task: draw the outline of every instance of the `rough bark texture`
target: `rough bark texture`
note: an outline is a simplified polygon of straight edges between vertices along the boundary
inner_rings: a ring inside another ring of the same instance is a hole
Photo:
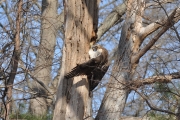
[[[5,110],[6,108],[5,113],[5,117],[3,117],[7,120],[9,120],[9,115],[11,110],[12,100],[12,92],[15,76],[17,71],[18,65],[19,60],[21,51],[20,46],[20,35],[21,27],[20,29],[21,20],[22,6],[23,0],[19,0],[17,4],[18,6],[17,12],[16,23],[16,29],[15,36],[13,40],[14,44],[14,48],[13,53],[11,60],[10,67],[11,72],[8,80],[6,85],[8,86],[5,89],[6,93],[7,91],[7,96]]]
[[[101,105],[100,109],[96,118],[96,120],[116,120],[120,119],[120,116],[124,108],[129,91],[128,89],[122,89],[124,88],[124,84],[122,83],[128,82],[126,81],[131,80],[137,65],[137,63],[132,63],[131,60],[133,56],[134,55],[138,52],[140,44],[139,32],[141,27],[142,22],[140,18],[144,7],[144,3],[143,0],[129,0],[127,3],[127,8],[126,17],[124,25],[122,29],[122,32],[119,44],[117,54],[116,52],[115,62],[112,71],[112,77],[111,77],[104,97]]]
[[[52,80],[51,75],[51,70],[54,52],[54,48],[56,43],[56,35],[57,31],[56,27],[57,17],[57,0],[43,0],[42,3],[42,7],[41,26],[41,37],[38,54],[37,53],[36,67],[34,73],[34,77],[43,83],[44,83],[45,86],[48,86],[50,81]],[[39,93],[36,99],[32,99],[30,102],[31,104],[30,108],[32,113],[37,116],[41,115],[45,115],[47,111],[49,100],[47,99],[46,98],[50,90],[47,91],[45,88],[38,83],[34,81],[33,80],[32,86],[31,86],[34,91],[38,93]]]
[[[100,3],[96,0],[65,0],[64,2],[65,11],[64,9],[65,17],[65,38],[64,42],[62,62],[60,79],[57,94],[57,98],[54,113],[53,120],[75,120],[92,119],[91,110],[91,99],[89,96],[89,88],[88,82],[86,78],[86,76],[81,76],[66,80],[63,76],[67,73],[74,67],[79,63],[85,62],[85,61],[89,60],[88,51],[89,51],[90,41],[97,37],[96,36],[98,20],[98,3]]]
[[[110,13],[104,20],[99,27],[97,33],[97,37],[96,41],[98,42],[103,35],[112,27],[119,22],[120,22],[124,19],[121,17],[125,14],[126,10],[126,5],[127,4],[123,3],[119,5],[113,9]],[[63,29],[62,25],[64,24],[64,10],[58,17],[58,27],[62,33],[62,27]]]

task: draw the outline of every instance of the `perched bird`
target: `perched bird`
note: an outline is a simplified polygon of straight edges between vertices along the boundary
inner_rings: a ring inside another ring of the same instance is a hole
[[[91,91],[96,87],[103,77],[107,71],[109,67],[108,56],[108,51],[103,47],[99,45],[93,45],[89,51],[90,60],[81,64],[77,64],[77,66],[73,68],[70,72],[65,75],[65,78],[69,79],[70,78],[77,76],[83,75],[87,75],[87,78],[89,82],[89,90]]]

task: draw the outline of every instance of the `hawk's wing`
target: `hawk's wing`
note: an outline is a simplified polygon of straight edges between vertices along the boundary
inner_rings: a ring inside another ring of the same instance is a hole
[[[109,63],[106,64],[101,67],[102,68],[97,67],[94,69],[91,76],[88,76],[89,84],[90,84],[90,88],[89,88],[91,92],[96,86],[97,86],[107,71],[109,67]]]
[[[98,58],[95,58],[91,59],[89,61],[85,62],[86,63],[79,64],[75,67],[68,73],[65,75],[65,78],[69,79],[70,78],[81,75],[86,75],[91,74],[91,73],[99,63],[98,61],[101,59]]]

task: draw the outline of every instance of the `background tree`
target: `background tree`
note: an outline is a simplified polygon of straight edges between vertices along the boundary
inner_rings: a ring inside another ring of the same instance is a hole
[[[10,75],[9,73],[8,78],[6,77],[5,73],[3,73],[5,76],[5,81],[3,81],[5,85],[4,90],[2,94],[2,98],[4,103],[4,107],[6,108],[4,112],[4,118],[9,120],[9,116],[7,116],[11,113],[12,101],[12,92],[15,76],[17,72],[18,64],[21,52],[20,43],[20,35],[21,27],[20,29],[21,21],[22,7],[23,1],[21,0],[17,2],[16,17],[16,19],[15,28],[12,23],[11,26],[13,29],[13,36],[10,35],[11,40],[14,44],[13,45],[13,52],[10,61],[10,63],[7,69],[10,71]],[[1,23],[1,27],[3,28],[4,27]],[[8,43],[6,47],[9,46]],[[6,30],[5,27],[4,29]],[[6,8],[5,9],[6,11]],[[10,21],[10,18],[9,19]]]
[[[30,87],[34,90],[33,91],[38,93],[38,97],[37,95],[36,99],[31,99],[30,106],[31,111],[34,115],[38,116],[41,115],[45,115],[47,112],[48,108],[52,102],[52,97],[48,95],[54,94],[53,93],[53,90],[50,88],[49,87],[52,80],[51,72],[52,68],[54,53],[54,49],[56,44],[57,24],[57,0],[42,0],[41,15],[41,31],[40,36],[41,36],[37,55],[35,68],[33,72],[33,77],[37,79],[38,81],[35,82],[33,81]],[[43,83],[43,85],[39,83],[39,82]]]

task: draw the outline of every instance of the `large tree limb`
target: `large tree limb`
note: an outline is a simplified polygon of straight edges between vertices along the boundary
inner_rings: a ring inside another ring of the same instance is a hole
[[[149,99],[149,98],[138,91],[137,88],[141,87],[142,86],[152,84],[157,82],[164,83],[169,83],[174,79],[179,79],[180,77],[180,73],[178,72],[174,73],[171,73],[173,74],[167,75],[153,76],[153,77],[142,80],[138,80],[130,81],[130,85],[129,83],[128,87],[136,92],[145,100],[147,104],[150,108],[152,110],[153,110],[166,113],[171,114],[177,116],[178,116],[178,113],[174,113],[174,112],[168,110],[162,109],[159,108],[154,105],[153,104]]]
[[[123,21],[122,20],[121,18],[124,13],[125,13],[126,9],[126,5],[127,4],[123,3],[119,5],[107,16],[98,29],[97,36],[98,36],[97,41],[99,41],[99,39],[100,39],[103,34],[104,36],[104,32],[105,33],[114,25],[119,21]]]
[[[144,86],[144,85],[148,85],[159,82],[160,83],[168,83],[172,82],[173,79],[180,79],[180,73],[178,72],[174,72],[176,73],[172,73],[168,75],[163,75],[155,76],[142,80],[134,80],[127,83],[126,86],[127,87],[131,89],[131,88],[135,89],[133,88],[138,88]]]
[[[178,22],[180,19],[180,8],[177,8],[175,9],[164,18],[162,18],[158,20],[157,21],[152,23],[145,27],[142,27],[140,31],[141,39],[142,40],[143,40],[149,35],[154,32],[158,29],[163,26],[165,26],[165,25],[169,20],[169,18],[173,21],[174,21],[174,23]],[[171,16],[175,13],[173,12],[177,13],[173,16]],[[168,17],[169,16],[170,16],[172,17]]]
[[[175,19],[173,19],[177,14],[177,12],[180,12],[180,9],[175,9],[167,19],[159,33],[157,33],[155,37],[143,48],[137,53],[139,54],[134,55],[131,60],[132,63],[137,63],[142,56],[150,49],[161,36],[171,27],[177,22]]]

